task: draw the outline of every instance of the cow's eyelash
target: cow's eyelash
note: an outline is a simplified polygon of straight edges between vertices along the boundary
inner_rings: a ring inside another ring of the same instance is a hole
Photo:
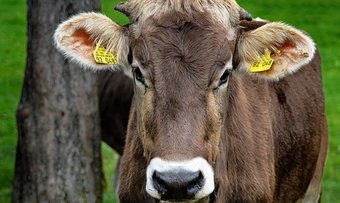
[[[135,65],[132,65],[132,71],[135,79],[144,85],[146,85],[144,76],[139,67]]]
[[[229,75],[231,74],[231,70],[227,69],[227,71],[226,69],[220,78],[219,81],[218,86],[220,86],[224,84],[228,81]]]

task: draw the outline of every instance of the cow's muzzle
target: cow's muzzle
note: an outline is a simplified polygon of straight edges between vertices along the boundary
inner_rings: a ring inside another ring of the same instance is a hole
[[[177,162],[171,161],[167,161],[157,158],[152,159],[147,169],[147,179],[146,190],[148,194],[157,199],[177,202],[179,201],[196,200],[203,198],[211,194],[214,190],[214,174],[211,165],[204,159],[199,157],[194,159],[186,161]]]

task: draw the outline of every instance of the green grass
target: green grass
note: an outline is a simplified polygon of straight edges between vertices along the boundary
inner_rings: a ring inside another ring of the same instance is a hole
[[[110,203],[115,202],[115,197],[116,199],[115,193],[116,195],[115,190],[113,184],[114,176],[114,172],[116,168],[116,160],[118,159],[118,155],[107,145],[106,144],[102,144],[102,153],[103,167],[105,174],[105,179],[106,185],[104,188],[103,202]]]
[[[335,0],[255,0],[238,0],[239,4],[252,13],[254,17],[259,16],[264,19],[272,21],[282,21],[307,31],[315,40],[320,50],[322,58],[324,85],[326,97],[327,112],[330,140],[330,146],[323,184],[323,191],[322,200],[327,203],[340,202],[340,98],[340,85],[339,81],[340,77],[340,56],[339,52],[340,42],[340,21],[339,2]],[[1,63],[0,82],[0,203],[10,202],[11,192],[11,186],[14,172],[15,152],[17,137],[15,118],[15,112],[19,101],[25,64],[26,48],[26,1],[22,0],[0,0],[0,59]],[[104,144],[102,146],[104,169],[106,176],[107,186],[104,193],[104,202],[114,202],[115,194],[112,184],[115,161],[117,157],[109,147]],[[127,23],[127,19],[123,15],[113,11],[113,7],[117,1],[107,0],[102,0],[103,13],[104,13],[121,24]]]
[[[10,202],[11,190],[11,186],[14,172],[15,152],[17,136],[15,120],[15,112],[20,96],[20,90],[22,82],[26,50],[25,45],[26,37],[25,2],[22,0],[1,0],[0,15],[0,59],[1,63],[0,82],[0,202]]]

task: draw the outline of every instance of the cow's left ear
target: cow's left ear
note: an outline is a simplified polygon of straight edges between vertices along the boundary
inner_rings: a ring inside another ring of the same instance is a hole
[[[119,25],[104,15],[90,12],[91,13],[82,13],[72,17],[59,25],[54,35],[54,40],[57,48],[67,57],[81,65],[85,68],[89,68],[96,70],[111,68],[109,69],[125,68],[128,63],[129,42],[128,29]]]
[[[244,72],[255,75],[268,80],[277,80],[285,76],[298,70],[304,65],[310,62],[314,55],[315,51],[315,45],[312,39],[303,32],[283,23],[273,22],[269,23],[264,23],[256,29],[249,29],[240,35],[236,49],[237,48],[235,57],[238,58],[238,63],[237,70],[244,73]]]

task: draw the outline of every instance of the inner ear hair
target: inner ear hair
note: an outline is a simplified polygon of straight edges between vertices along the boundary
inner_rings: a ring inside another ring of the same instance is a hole
[[[267,24],[268,23],[267,21],[259,20],[250,20],[252,21],[246,20],[241,20],[239,24],[240,28],[239,33],[240,31],[239,35],[244,32],[246,32],[254,30]],[[234,51],[233,62],[233,69],[236,69],[238,66],[240,62],[240,58],[238,52],[238,46],[236,45]],[[239,38],[237,38],[236,44],[239,44],[238,43]]]
[[[268,23],[269,22],[263,21],[258,21],[254,20],[250,21],[245,20],[241,20],[239,24],[240,27],[242,31],[246,32],[249,31],[254,30]]]

